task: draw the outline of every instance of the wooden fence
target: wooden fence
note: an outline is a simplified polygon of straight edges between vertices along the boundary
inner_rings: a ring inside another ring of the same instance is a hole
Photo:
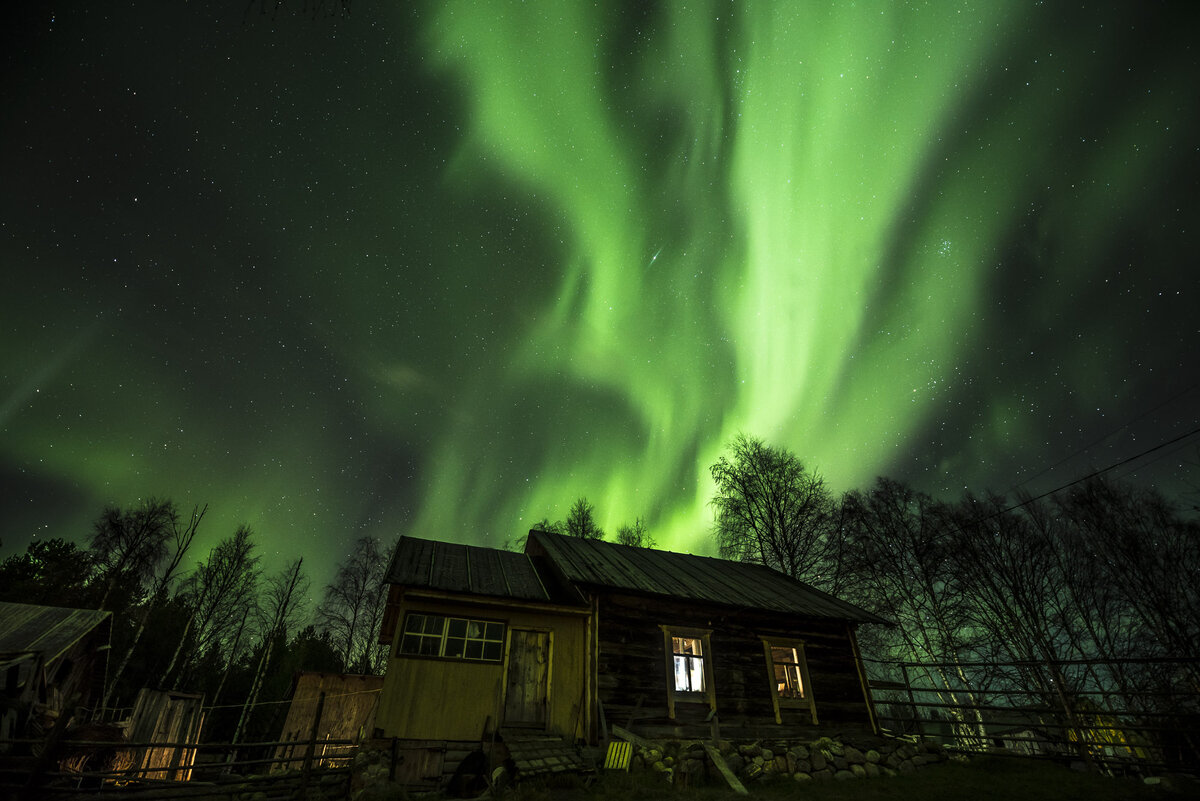
[[[1038,757],[1082,764],[1105,773],[1145,775],[1177,770],[1194,772],[1200,769],[1200,660],[1193,658],[1146,658],[1114,660],[1063,660],[1052,662],[885,662],[869,661],[871,699],[881,728],[890,733],[936,740],[952,751]]]

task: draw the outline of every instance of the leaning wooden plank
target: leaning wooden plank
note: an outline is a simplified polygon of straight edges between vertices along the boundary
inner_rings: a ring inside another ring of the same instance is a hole
[[[617,725],[612,725],[611,730],[613,735],[643,748],[653,748],[653,743]]]
[[[737,793],[743,795],[748,795],[748,791],[725,762],[719,751],[711,745],[704,744],[704,748],[709,757],[732,789]]]

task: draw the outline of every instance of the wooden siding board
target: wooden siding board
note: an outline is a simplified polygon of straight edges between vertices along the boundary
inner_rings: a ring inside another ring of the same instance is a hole
[[[601,598],[598,692],[609,720],[621,725],[633,714],[650,724],[666,723],[667,676],[663,666],[663,641],[660,625],[711,629],[711,655],[718,714],[723,723],[736,720],[743,726],[776,727],[774,706],[771,700],[771,677],[760,637],[774,635],[804,642],[811,691],[815,696],[819,720],[824,724],[862,724],[868,718],[845,625],[837,621],[774,613],[755,613],[675,600],[646,605],[644,597],[615,594]],[[677,699],[674,723],[696,728],[704,724],[709,705]],[[781,707],[782,723],[792,726],[811,722],[808,708]]]

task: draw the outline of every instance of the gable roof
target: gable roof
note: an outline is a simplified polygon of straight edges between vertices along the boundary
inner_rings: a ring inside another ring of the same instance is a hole
[[[498,549],[464,545],[403,536],[398,543],[386,578],[387,582],[409,587],[545,603],[581,605],[581,598],[554,583],[546,571],[537,569],[534,558],[527,554]]]
[[[891,624],[887,620],[762,565],[631,546],[534,530],[529,533],[526,552],[543,552],[572,584],[693,600],[707,603],[863,623]]]
[[[45,606],[4,602],[0,602],[0,654],[18,654],[24,652],[41,653],[47,665],[60,656],[80,639],[111,617],[111,613],[106,611]]]

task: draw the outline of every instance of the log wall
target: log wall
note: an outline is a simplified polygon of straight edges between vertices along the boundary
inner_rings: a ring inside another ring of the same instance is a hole
[[[599,597],[598,691],[608,725],[706,727],[710,709],[706,700],[677,700],[674,720],[668,718],[667,697],[668,672],[661,626],[711,630],[711,651],[718,718],[721,726],[777,730],[768,669],[761,636],[802,640],[820,725],[869,726],[870,720],[846,622],[698,605],[692,602],[607,593]],[[781,707],[783,728],[812,727],[808,708]]]

